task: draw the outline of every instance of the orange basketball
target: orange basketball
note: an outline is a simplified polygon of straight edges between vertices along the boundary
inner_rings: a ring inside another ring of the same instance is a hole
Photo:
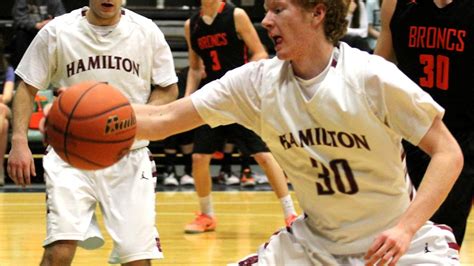
[[[105,83],[87,81],[73,85],[63,92],[53,104],[49,112],[45,125],[46,140],[60,157],[74,167],[86,170],[96,170],[110,166],[126,155],[134,141],[136,130],[136,121],[134,112],[128,100],[120,91]]]

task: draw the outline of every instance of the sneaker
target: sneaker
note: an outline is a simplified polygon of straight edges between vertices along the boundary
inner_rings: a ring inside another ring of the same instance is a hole
[[[257,184],[269,184],[269,182],[267,176],[263,174],[257,174],[255,175],[256,183]]]
[[[180,179],[180,185],[185,185],[194,186],[194,178],[191,176],[187,174],[183,175]]]
[[[251,187],[255,186],[255,180],[252,175],[252,173],[250,169],[244,169],[241,176],[241,185],[244,187]]]
[[[165,173],[164,176],[163,185],[168,186],[178,186],[179,184],[177,179],[176,178],[174,173]]]
[[[240,179],[236,176],[231,173],[222,172],[219,174],[219,178],[224,181],[225,185],[231,186],[232,185],[239,185],[240,183]]]
[[[217,221],[216,218],[201,213],[197,213],[195,219],[190,223],[185,226],[185,233],[192,234],[197,234],[215,230]]]
[[[298,216],[294,214],[292,214],[292,215],[285,219],[285,223],[287,227],[290,227],[294,221],[298,218]]]

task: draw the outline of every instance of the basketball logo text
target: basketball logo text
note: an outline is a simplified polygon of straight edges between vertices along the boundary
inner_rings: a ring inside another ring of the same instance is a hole
[[[107,122],[105,128],[105,135],[115,133],[118,131],[122,131],[132,127],[136,125],[136,119],[134,115],[132,115],[129,119],[119,120],[119,118],[117,115],[113,115],[107,118]]]

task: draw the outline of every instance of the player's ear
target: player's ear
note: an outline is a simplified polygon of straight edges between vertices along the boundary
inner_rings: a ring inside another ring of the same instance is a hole
[[[322,21],[325,16],[326,12],[326,7],[324,4],[320,3],[316,5],[315,5],[312,10],[312,16],[314,21],[315,18],[316,22],[318,22]]]

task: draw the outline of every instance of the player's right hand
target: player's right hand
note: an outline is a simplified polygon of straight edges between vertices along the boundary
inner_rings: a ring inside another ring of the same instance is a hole
[[[16,184],[24,187],[31,184],[31,176],[36,176],[35,166],[32,154],[28,146],[28,141],[25,137],[25,139],[12,139],[12,147],[9,154],[8,160],[7,171],[9,176],[14,182]]]

